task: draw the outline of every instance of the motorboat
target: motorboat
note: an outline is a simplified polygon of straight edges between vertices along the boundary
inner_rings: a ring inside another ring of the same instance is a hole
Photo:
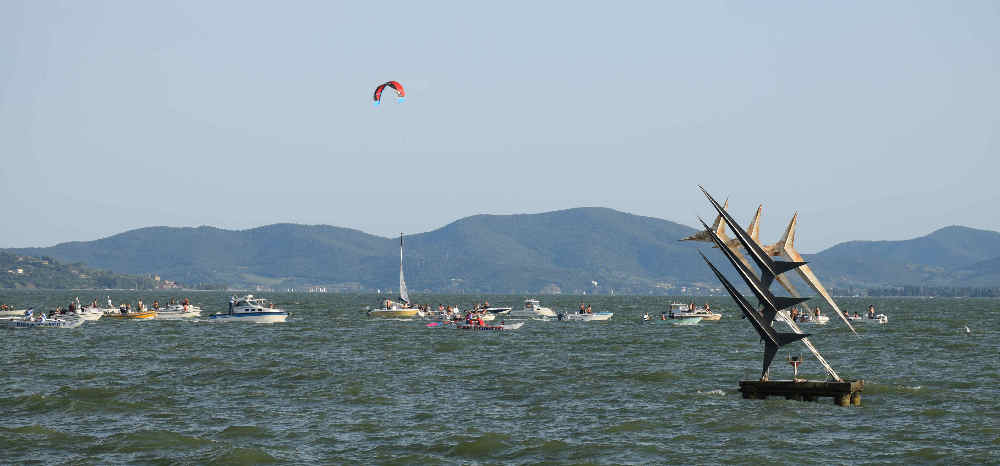
[[[705,321],[719,321],[721,318],[721,314],[712,312],[707,306],[701,307],[696,307],[692,310],[692,305],[680,303],[671,303],[669,310],[669,318],[675,319],[678,318],[699,317]]]
[[[518,321],[520,322],[503,323],[499,325],[483,325],[460,323],[455,324],[455,329],[463,330],[486,331],[494,331],[515,330],[520,328],[524,325],[525,321]]]
[[[366,313],[371,317],[380,318],[403,318],[424,317],[424,312],[420,309],[411,306],[404,277],[403,268],[403,236],[401,233],[400,239],[399,302],[388,299],[383,300],[380,308],[370,310]]]
[[[557,318],[558,316],[556,312],[549,308],[541,306],[539,300],[535,299],[526,299],[524,303],[524,308],[510,311],[507,315],[508,318],[519,318],[538,319]]]
[[[22,316],[18,318],[13,318],[5,322],[5,326],[9,328],[19,329],[30,328],[75,328],[80,326],[86,321],[79,317],[75,316],[55,318],[49,319],[43,314],[35,318],[30,309],[23,312]]]
[[[791,313],[787,310],[782,310],[778,312],[785,318],[793,321],[798,324],[805,324],[824,325],[828,323],[830,319],[829,316],[823,315],[822,314],[818,315],[807,312],[798,313],[793,320]]]
[[[285,322],[289,315],[288,312],[274,307],[272,303],[267,299],[255,297],[252,295],[247,295],[241,298],[230,300],[229,312],[212,314],[208,316],[209,322],[241,322],[266,323]]]
[[[647,311],[640,316],[640,322],[647,323],[668,323],[674,325],[696,325],[704,319],[700,316],[688,317],[682,317],[676,316],[668,318],[667,314],[664,312],[659,315],[659,317],[652,317]]]
[[[85,307],[72,312],[70,314],[78,317],[86,321],[94,321],[98,320],[104,316],[104,310],[100,308],[94,307]]]
[[[611,312],[578,313],[559,313],[557,317],[558,320],[571,321],[605,321],[610,319],[615,314]]]
[[[197,317],[201,316],[202,308],[192,305],[174,304],[161,309],[157,310],[157,319],[166,320],[174,320]]]
[[[869,323],[873,323],[886,324],[888,320],[887,315],[880,313],[873,316],[874,317],[856,315],[854,316],[848,316],[846,317],[849,321],[854,322]]]
[[[509,314],[513,308],[509,307],[489,307],[485,309],[486,312],[492,314]]]

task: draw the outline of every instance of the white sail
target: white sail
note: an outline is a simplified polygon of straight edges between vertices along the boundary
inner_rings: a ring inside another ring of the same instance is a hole
[[[403,267],[403,236],[401,232],[400,241],[400,264],[399,287],[399,299],[408,305],[410,301],[409,300],[406,286],[404,278]]]

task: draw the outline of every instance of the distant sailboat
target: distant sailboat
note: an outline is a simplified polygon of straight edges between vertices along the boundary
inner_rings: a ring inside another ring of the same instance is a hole
[[[402,318],[418,316],[423,316],[423,314],[419,309],[411,307],[403,272],[403,235],[401,232],[400,237],[400,260],[399,283],[399,303],[388,299],[382,300],[381,304],[381,308],[372,310],[367,313],[372,317],[389,318]]]

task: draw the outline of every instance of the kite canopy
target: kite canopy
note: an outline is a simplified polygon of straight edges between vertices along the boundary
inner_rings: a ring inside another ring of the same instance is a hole
[[[377,106],[381,101],[383,91],[387,88],[391,88],[396,92],[398,101],[402,102],[405,98],[405,91],[400,83],[396,81],[389,81],[376,87],[373,97],[374,103]]]

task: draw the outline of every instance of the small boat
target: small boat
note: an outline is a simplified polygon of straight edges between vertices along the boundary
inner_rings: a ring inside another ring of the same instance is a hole
[[[455,324],[455,328],[461,330],[488,331],[494,331],[515,330],[521,328],[524,324],[523,320],[519,322],[505,323],[498,325],[473,325],[462,323]]]
[[[710,321],[719,321],[721,318],[721,314],[712,312],[707,306],[691,309],[691,304],[675,303],[671,303],[669,309],[669,318],[701,317],[701,320]]]
[[[518,318],[541,319],[554,318],[558,317],[557,313],[551,309],[540,305],[540,301],[536,299],[526,299],[524,305],[524,309],[514,310],[511,311],[506,315],[510,318]]]
[[[886,315],[881,313],[874,316],[875,317],[857,316],[847,316],[847,319],[852,322],[873,323],[886,324],[888,320]]]
[[[779,313],[786,319],[791,320],[799,324],[826,325],[830,320],[830,316],[819,314],[817,307],[817,311],[809,311],[801,312],[797,311],[793,320],[791,311],[787,310],[780,310]]]
[[[106,310],[102,317],[113,319],[124,320],[140,320],[155,319],[157,316],[157,312],[153,310],[145,310],[137,312],[129,312],[123,313],[116,310],[108,313]]]
[[[597,312],[595,313],[562,313],[558,314],[558,320],[575,321],[605,321],[610,319],[615,314],[611,312]]]
[[[424,317],[423,311],[418,308],[411,307],[404,278],[403,267],[403,236],[401,233],[400,238],[400,263],[399,286],[399,302],[397,302],[387,299],[381,303],[382,307],[377,309],[370,310],[366,313],[371,317],[380,318],[403,318]]]
[[[490,307],[485,309],[486,312],[492,314],[507,314],[513,309],[510,307]]]
[[[175,320],[196,317],[200,317],[202,310],[200,307],[190,305],[174,304],[157,310],[157,319],[162,320]]]
[[[212,314],[208,316],[209,321],[214,322],[241,322],[266,323],[285,322],[290,313],[280,309],[274,308],[272,303],[266,299],[254,297],[253,295],[247,295],[242,298],[231,300],[229,312]]]
[[[27,328],[74,328],[78,327],[84,323],[84,319],[77,317],[58,318],[50,319],[45,317],[44,314],[36,318],[33,313],[31,308],[22,312],[22,316],[18,318],[14,318],[6,321],[4,325],[8,328],[22,329]]]

